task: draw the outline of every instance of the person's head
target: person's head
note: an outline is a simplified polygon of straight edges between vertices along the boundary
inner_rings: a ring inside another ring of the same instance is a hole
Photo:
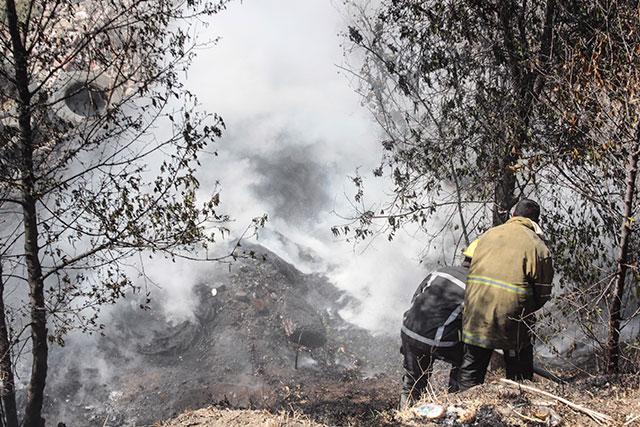
[[[536,222],[539,222],[540,211],[540,207],[538,203],[532,200],[528,199],[521,199],[516,205],[513,212],[513,216],[520,216],[528,218]]]

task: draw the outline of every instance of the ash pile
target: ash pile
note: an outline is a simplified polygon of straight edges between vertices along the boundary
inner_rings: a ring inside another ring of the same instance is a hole
[[[293,390],[329,382],[341,382],[389,374],[396,378],[398,367],[398,343],[395,337],[378,337],[345,321],[339,313],[352,299],[334,286],[323,275],[303,273],[263,247],[254,246],[255,258],[239,260],[225,273],[219,265],[193,289],[197,303],[192,320],[175,323],[168,322],[157,308],[143,311],[132,301],[118,305],[104,334],[93,347],[74,343],[55,351],[51,365],[46,404],[48,421],[70,425],[123,426],[146,425],[169,418],[186,410],[219,404],[242,408],[278,409]],[[77,352],[83,352],[81,364]]]

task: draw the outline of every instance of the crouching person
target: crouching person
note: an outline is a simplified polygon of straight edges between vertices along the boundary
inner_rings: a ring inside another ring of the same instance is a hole
[[[449,383],[448,388],[449,392],[458,391],[458,369],[462,361],[463,353],[463,345],[460,341],[460,331],[462,327],[462,316],[465,287],[469,265],[476,245],[475,240],[463,253],[465,258],[461,266],[441,268],[431,273],[421,282],[412,299],[411,308],[405,312],[401,332],[401,352],[404,358],[404,373],[400,405],[401,409],[418,400],[426,388],[431,374],[434,361],[439,359],[451,364]]]

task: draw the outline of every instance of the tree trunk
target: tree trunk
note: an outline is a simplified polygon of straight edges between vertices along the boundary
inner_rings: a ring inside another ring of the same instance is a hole
[[[515,194],[516,180],[515,175],[511,167],[516,164],[516,158],[512,154],[508,154],[497,162],[497,168],[498,176],[494,188],[494,199],[492,221],[494,227],[508,221],[510,209],[515,205]]]
[[[17,413],[15,395],[15,386],[11,356],[11,346],[9,340],[5,314],[4,295],[4,281],[2,275],[2,266],[0,263],[0,376],[2,380],[2,387],[0,394],[2,402],[4,419],[4,426],[9,427],[18,427]]]
[[[25,252],[30,292],[32,355],[32,367],[30,381],[28,389],[24,423],[24,427],[40,427],[44,425],[44,421],[41,416],[48,365],[47,363],[48,351],[46,320],[46,310],[44,298],[44,288],[38,251],[38,234],[35,201],[30,194],[25,194],[24,203]]]
[[[503,2],[499,10],[499,15],[504,41],[504,47],[509,56],[507,64],[510,69],[511,77],[515,90],[519,94],[518,103],[518,124],[514,133],[517,139],[510,144],[509,151],[498,161],[496,171],[498,175],[494,189],[493,226],[500,225],[508,220],[510,209],[516,204],[516,176],[513,168],[517,163],[519,157],[520,147],[529,147],[531,137],[529,132],[534,106],[544,85],[546,71],[550,65],[553,42],[556,10],[556,0],[547,0],[545,7],[545,17],[540,34],[538,60],[539,68],[532,68],[520,51],[525,49],[518,40],[512,21],[516,15],[513,2],[509,1]],[[516,28],[525,28],[525,13],[518,13]]]
[[[24,427],[40,427],[45,424],[41,416],[47,370],[48,346],[47,342],[46,311],[44,295],[44,284],[39,257],[38,232],[35,190],[35,179],[33,165],[34,137],[31,122],[31,94],[29,88],[28,55],[21,38],[18,18],[14,0],[6,0],[6,8],[7,22],[11,38],[15,77],[19,100],[18,107],[19,114],[18,118],[21,152],[20,173],[21,171],[20,189],[22,197],[25,257],[30,300],[32,355],[32,367],[25,410]]]
[[[640,145],[640,125],[636,132],[636,139],[628,158],[626,170],[626,189],[624,203],[624,210],[620,232],[620,237],[618,254],[616,262],[616,273],[609,313],[609,334],[607,344],[607,373],[614,374],[618,372],[619,368],[620,346],[619,347],[620,331],[620,324],[622,309],[622,298],[624,293],[626,274],[628,269],[629,247],[629,243],[632,231],[631,218],[633,214],[633,207],[636,190],[636,182]]]
[[[467,225],[464,214],[462,193],[456,169],[452,158],[451,157],[450,162],[451,171],[455,186],[456,192],[456,200],[458,213],[463,235],[465,246],[469,246],[470,242],[469,233],[468,235]]]

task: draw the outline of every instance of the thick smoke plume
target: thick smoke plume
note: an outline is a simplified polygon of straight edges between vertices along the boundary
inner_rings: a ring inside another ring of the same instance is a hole
[[[303,271],[325,272],[336,284],[362,300],[361,306],[345,313],[352,321],[373,330],[395,334],[413,291],[430,265],[420,265],[418,257],[427,244],[401,232],[392,243],[381,237],[372,244],[355,247],[334,238],[330,231],[331,226],[342,221],[334,212],[348,215],[352,211],[347,199],[353,195],[354,189],[349,179],[357,168],[365,175],[375,167],[380,155],[378,145],[380,131],[337,66],[343,61],[339,35],[348,25],[337,6],[327,2],[251,1],[232,5],[224,14],[217,17],[212,29],[223,38],[214,49],[201,52],[187,80],[207,109],[220,113],[225,119],[228,130],[219,147],[219,157],[204,165],[202,180],[204,190],[220,179],[223,203],[236,218],[238,227],[260,213],[269,213],[269,224],[258,240]],[[372,197],[384,194],[386,188],[374,188],[383,181],[377,180],[367,188]]]
[[[283,134],[277,139],[276,144],[282,147],[268,156],[259,155],[252,159],[256,174],[261,177],[261,181],[253,185],[252,188],[257,198],[266,202],[271,206],[271,213],[273,217],[281,218],[285,221],[292,224],[306,224],[316,220],[325,212],[331,201],[329,190],[330,179],[326,168],[316,160],[318,156],[315,150],[322,144],[304,146],[297,145],[288,134]]]

